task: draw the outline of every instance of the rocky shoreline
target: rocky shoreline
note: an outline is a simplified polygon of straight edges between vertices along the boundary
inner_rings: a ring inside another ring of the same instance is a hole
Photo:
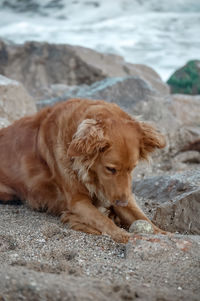
[[[127,245],[117,244],[106,236],[92,236],[70,230],[61,224],[57,218],[44,213],[31,210],[24,205],[4,205],[0,202],[0,300],[95,300],[156,300],[199,300],[200,263],[200,225],[199,221],[200,199],[200,95],[195,96],[178,94],[170,94],[170,90],[155,71],[147,66],[127,63],[121,57],[114,55],[105,55],[86,48],[67,45],[54,45],[46,43],[31,42],[20,45],[0,41],[0,127],[6,126],[22,116],[32,114],[41,107],[74,97],[84,97],[115,102],[132,115],[139,115],[142,119],[154,122],[167,137],[167,147],[154,155],[151,164],[141,163],[134,172],[133,189],[139,204],[150,218],[163,229],[178,233],[172,238],[161,236],[135,236]]]

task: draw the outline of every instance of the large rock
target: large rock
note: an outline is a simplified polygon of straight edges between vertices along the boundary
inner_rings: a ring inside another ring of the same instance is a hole
[[[177,231],[181,233],[200,234],[200,221],[199,217],[200,199],[200,169],[195,171],[171,175],[165,175],[147,178],[142,180],[133,182],[133,188],[134,192],[138,198],[139,203],[143,206],[146,211],[150,210],[151,215],[156,224],[162,228],[172,232]]]
[[[176,94],[172,95],[172,101],[170,104],[170,109],[173,114],[177,118],[183,123],[188,126],[200,126],[200,95],[195,96],[180,94]]]
[[[134,76],[127,77],[107,78],[101,81],[96,82],[91,85],[82,85],[74,87],[69,88],[61,97],[50,99],[45,101],[43,100],[38,102],[38,106],[41,107],[57,102],[61,100],[66,100],[72,98],[83,98],[98,99],[102,99],[109,102],[115,102],[123,108],[129,111],[132,109],[135,104],[141,101],[146,101],[151,100],[153,96],[157,95],[157,91],[155,90],[145,81],[142,78]]]
[[[141,65],[135,65],[125,62],[120,56],[102,54],[86,48],[67,45],[62,45],[34,42],[28,42],[22,45],[9,44],[2,41],[0,43],[0,73],[6,76],[19,81],[23,84],[30,93],[39,99],[43,99],[50,96],[56,91],[50,86],[55,84],[70,85],[91,84],[107,77],[126,76],[132,75],[141,77],[161,95],[165,95],[169,94],[169,89],[167,85],[163,83],[161,79],[157,73],[149,67]]]
[[[135,76],[140,77],[146,81],[153,89],[157,90],[158,93],[163,96],[169,94],[169,89],[168,85],[164,84],[161,79],[157,72],[148,66],[140,64],[133,64],[125,62],[121,56],[109,54],[108,55],[102,54],[87,48],[81,47],[72,47],[77,55],[86,62],[91,65],[102,70],[106,77],[118,77]]]
[[[177,234],[170,237],[163,235],[135,235],[131,238],[126,246],[126,256],[128,260],[142,263],[141,264],[141,268],[143,268],[147,274],[157,275],[157,283],[163,282],[160,278],[160,272],[165,276],[163,287],[169,287],[170,282],[176,283],[177,291],[183,291],[184,289],[182,285],[188,281],[192,282],[198,286],[199,276],[199,271],[200,251],[199,253],[200,236],[184,235],[177,235]],[[188,300],[195,300],[199,292],[199,288],[198,291],[194,292],[187,296]],[[169,297],[164,298],[155,298],[155,300],[173,300],[173,296]],[[133,273],[139,273],[136,269]],[[157,273],[158,269],[159,273]]]
[[[184,151],[192,150],[193,151],[200,151],[200,96],[193,96],[178,94],[174,94],[172,98],[173,98],[173,100],[170,104],[169,108],[172,113],[184,126],[186,134],[186,135],[183,136],[188,138],[183,140],[182,146],[181,150]]]
[[[169,84],[171,91],[171,93],[192,94],[193,95],[200,94],[200,61],[198,60],[191,60],[193,61],[189,61],[186,65],[179,69],[173,74],[172,75],[167,82]]]
[[[8,126],[9,124],[18,119],[26,115],[28,115],[32,114],[36,112],[36,106],[34,101],[32,98],[26,91],[22,85],[16,81],[7,78],[1,75],[0,76],[0,127]]]
[[[40,94],[40,88],[54,83],[74,85],[78,85],[82,83],[90,84],[105,77],[101,70],[89,66],[76,56],[72,48],[64,45],[53,45],[46,43],[28,42],[23,45],[17,45],[11,44],[9,45],[1,41],[0,46],[0,73],[12,78],[21,82],[32,95],[37,96]]]

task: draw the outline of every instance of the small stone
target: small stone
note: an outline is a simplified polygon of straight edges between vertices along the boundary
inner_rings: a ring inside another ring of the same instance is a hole
[[[130,225],[129,232],[136,234],[140,233],[149,234],[154,234],[154,230],[152,225],[148,222],[144,220],[138,220],[134,222]]]

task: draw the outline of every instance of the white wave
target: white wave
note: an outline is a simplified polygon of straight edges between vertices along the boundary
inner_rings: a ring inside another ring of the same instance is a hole
[[[121,55],[128,61],[135,63],[143,63],[151,66],[159,72],[163,79],[167,79],[172,72],[190,59],[199,59],[200,40],[199,36],[200,28],[200,0],[165,0],[161,1],[153,0],[92,0],[60,0],[54,1],[46,0],[14,1],[11,3],[15,6],[11,8],[0,3],[0,37],[19,43],[32,40],[41,41],[47,41],[53,43],[66,43],[74,45],[80,45],[104,52],[115,53]]]

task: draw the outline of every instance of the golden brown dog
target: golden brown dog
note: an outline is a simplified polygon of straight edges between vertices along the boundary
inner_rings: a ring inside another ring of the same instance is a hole
[[[45,209],[49,212],[60,215],[63,222],[68,222],[72,229],[95,234],[108,234],[117,242],[127,242],[130,234],[115,224],[110,215],[117,217],[121,225],[128,227],[134,220],[141,219],[151,222],[138,207],[133,196],[131,186],[132,179],[131,174],[139,160],[147,159],[148,155],[156,148],[162,148],[166,145],[163,136],[154,128],[146,123],[137,121],[120,109],[117,105],[100,101],[73,99],[44,109],[32,116],[22,118],[10,126],[0,130],[0,200],[7,201],[17,198],[24,200],[32,207],[36,209]],[[165,233],[154,225],[155,232]]]

